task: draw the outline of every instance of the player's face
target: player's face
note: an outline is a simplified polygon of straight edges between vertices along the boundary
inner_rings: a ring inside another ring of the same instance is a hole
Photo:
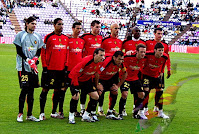
[[[92,32],[94,35],[98,35],[100,33],[101,25],[100,24],[96,24],[96,22],[94,26],[91,26]]]
[[[105,52],[101,51],[99,51],[97,55],[96,53],[94,57],[97,62],[103,62],[105,58]]]
[[[36,19],[35,21],[28,23],[26,23],[27,29],[31,31],[34,31],[36,27]]]
[[[163,36],[163,31],[157,30],[155,34],[154,32],[155,38],[156,41],[161,41],[161,39]]]
[[[113,59],[116,65],[119,66],[123,63],[121,62],[124,62],[124,56],[119,55],[118,57],[113,56]]]
[[[146,53],[146,48],[144,48],[140,47],[138,52],[137,53],[138,60],[139,59],[145,58],[144,57]]]
[[[118,25],[114,25],[112,29],[111,28],[111,33],[116,36],[118,36],[119,32],[119,26]]]
[[[75,35],[79,35],[80,34],[82,30],[82,26],[80,25],[76,25],[75,28],[72,28],[73,32]]]
[[[133,34],[135,39],[138,39],[140,36],[140,29],[136,28],[134,29],[133,30]]]
[[[160,58],[163,54],[164,52],[164,48],[158,48],[156,49],[158,50],[154,49],[155,55],[156,58]]]
[[[62,21],[63,20],[59,20],[54,26],[56,32],[61,33],[63,30],[63,25],[64,25]]]

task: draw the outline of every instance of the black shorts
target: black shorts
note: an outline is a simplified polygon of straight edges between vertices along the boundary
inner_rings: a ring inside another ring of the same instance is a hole
[[[157,88],[158,89],[164,88],[164,74],[162,80],[160,77],[156,78],[145,75],[144,74],[142,78],[143,86],[144,87],[149,87],[149,89]]]
[[[125,81],[120,88],[121,92],[126,91],[128,91],[130,88],[131,94],[133,94],[139,92],[143,92],[143,88],[142,83],[140,80],[137,80],[133,81]]]
[[[78,87],[76,86],[71,85],[70,89],[71,91],[72,96],[73,96],[79,92],[80,92],[80,88],[82,93],[83,91],[85,95],[86,94],[97,91],[94,85],[94,81],[93,83],[92,79],[88,79],[90,80],[83,82],[79,82],[79,86]]]
[[[112,79],[106,80],[99,79],[99,84],[100,82],[103,86],[104,87],[104,91],[102,92],[110,91],[110,88],[114,85],[112,84],[116,84],[116,86],[119,82],[119,80],[118,73],[111,78]]]
[[[23,71],[18,71],[18,76],[19,80],[20,88],[28,88],[29,87],[34,88],[38,88],[39,86],[39,82],[38,75],[35,74],[35,73]]]
[[[56,70],[49,70],[46,72],[42,71],[44,72],[42,72],[41,85],[43,88],[50,89],[59,89],[65,87],[65,75],[64,70],[60,71]]]

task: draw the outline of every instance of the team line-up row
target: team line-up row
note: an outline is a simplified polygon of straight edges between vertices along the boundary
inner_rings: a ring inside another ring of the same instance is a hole
[[[148,102],[150,90],[154,88],[156,89],[154,112],[157,112],[157,116],[166,119],[170,118],[163,111],[163,101],[164,77],[164,69],[167,65],[167,78],[171,76],[170,60],[168,52],[168,45],[160,41],[163,35],[163,28],[157,28],[153,31],[155,36],[154,40],[149,40],[145,42],[140,39],[140,30],[137,26],[132,29],[132,36],[127,37],[123,42],[118,38],[119,28],[118,24],[112,24],[110,28],[111,32],[110,36],[103,39],[99,34],[101,27],[100,22],[96,20],[91,22],[91,33],[86,33],[79,37],[82,29],[82,26],[80,22],[75,22],[72,27],[73,33],[67,36],[62,34],[63,28],[63,20],[57,17],[54,21],[54,31],[45,36],[44,42],[39,34],[34,31],[36,27],[36,19],[31,16],[25,21],[25,30],[18,33],[13,43],[16,47],[17,53],[17,63],[16,67],[18,71],[18,75],[21,92],[19,98],[19,112],[17,118],[17,122],[23,122],[23,111],[26,95],[28,108],[26,120],[36,121],[36,122],[47,119],[46,118],[44,110],[49,89],[54,89],[53,98],[53,105],[51,117],[56,118],[64,118],[63,107],[66,89],[70,87],[72,97],[70,101],[69,123],[75,124],[75,117],[80,116],[82,117],[82,121],[93,122],[99,121],[96,112],[97,103],[99,104],[98,109],[99,116],[104,116],[108,119],[123,120],[123,116],[127,115],[125,108],[128,91],[129,89],[134,96],[133,118],[138,119],[143,119],[147,120],[148,110]],[[40,113],[39,120],[32,115],[33,104],[34,98],[33,99],[34,88],[39,87],[38,72],[37,68],[38,60],[40,54],[43,68],[41,82],[42,90],[40,96]],[[109,108],[106,115],[104,113],[103,108],[104,94],[106,91],[110,91],[109,98]],[[117,100],[118,92],[119,87],[121,91],[121,97],[119,103],[119,113],[117,117],[114,108]],[[80,98],[80,113],[77,111],[78,99]],[[89,94],[90,99],[85,109],[86,98]],[[59,113],[56,112],[59,104]]]

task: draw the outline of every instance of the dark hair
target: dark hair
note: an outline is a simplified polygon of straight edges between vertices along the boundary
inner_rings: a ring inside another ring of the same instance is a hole
[[[154,31],[155,34],[157,31],[157,30],[162,31],[164,30],[161,28],[156,28]]]
[[[81,24],[80,22],[75,22],[74,24],[73,22],[72,28],[75,28],[77,24],[78,25],[82,25]]]
[[[120,56],[124,56],[124,53],[121,51],[116,51],[113,56],[118,57],[120,54]]]
[[[27,27],[26,23],[28,23],[28,24],[36,20],[36,18],[32,16],[31,15],[28,19],[24,19],[25,21],[25,29],[27,32]]]
[[[100,24],[100,21],[96,20],[95,20],[91,22],[91,26],[95,26],[95,24]]]
[[[53,23],[55,26],[58,22],[58,21],[62,20],[61,21],[63,20],[60,18],[56,18],[56,20],[55,18]]]
[[[102,48],[97,48],[94,50],[94,54],[98,54],[100,50],[101,51],[104,52],[106,51]]]
[[[157,50],[159,48],[164,48],[163,44],[161,43],[157,43],[154,48],[155,49]]]
[[[139,48],[145,48],[147,47],[143,44],[139,44],[136,46],[136,50],[139,51]]]

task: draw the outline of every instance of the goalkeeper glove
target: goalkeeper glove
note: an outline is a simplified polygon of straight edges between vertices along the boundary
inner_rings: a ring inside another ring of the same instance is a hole
[[[28,58],[26,60],[28,63],[30,67],[34,72],[36,74],[38,74],[37,65],[36,67],[35,61]]]

